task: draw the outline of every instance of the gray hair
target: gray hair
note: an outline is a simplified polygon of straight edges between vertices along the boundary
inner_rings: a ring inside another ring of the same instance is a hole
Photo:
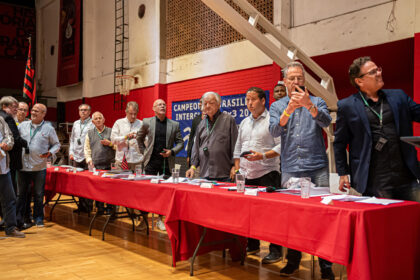
[[[135,110],[137,111],[135,112],[139,112],[139,107],[138,103],[134,101],[129,101],[131,102],[128,102],[126,106],[126,110],[125,111],[127,112],[129,108],[130,107],[131,107]]]
[[[91,106],[87,104],[83,104],[79,105],[78,109],[80,110],[82,106],[87,106],[89,111],[91,111]]]
[[[219,94],[215,92],[210,91],[205,93],[204,93],[202,97],[203,102],[204,100],[204,99],[212,95],[215,97],[217,102],[218,102],[219,106],[221,106],[222,101],[220,96]]]
[[[13,104],[18,104],[18,102],[14,97],[10,96],[5,96],[0,99],[0,109],[4,108],[2,107],[4,106],[8,107]]]
[[[296,67],[298,67],[302,69],[303,76],[305,74],[305,70],[303,66],[300,62],[296,61],[292,61],[292,62],[287,63],[287,65],[281,70],[283,78],[286,78],[287,76],[287,75],[289,68]]]

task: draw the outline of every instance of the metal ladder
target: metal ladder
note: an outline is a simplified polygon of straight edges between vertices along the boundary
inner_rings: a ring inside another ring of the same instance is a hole
[[[128,61],[129,49],[128,39],[129,41],[128,15],[127,0],[115,0],[115,44],[114,75],[114,110],[123,110],[126,102],[126,96],[124,96],[119,94],[120,89],[119,88],[122,82],[123,81],[117,77],[124,75],[126,70],[128,69]]]
[[[246,0],[232,0],[248,17],[248,21],[238,12],[224,0],[201,0],[206,5],[263,52],[281,67],[285,67],[287,63],[298,59],[308,69],[318,77],[319,82],[309,73],[305,71],[305,85],[311,93],[323,99],[326,103],[330,111],[333,121],[330,126],[324,129],[328,137],[328,143],[327,156],[328,154],[330,172],[335,172],[335,164],[333,148],[333,125],[336,119],[337,103],[338,99],[335,90],[333,78],[295,44],[291,41],[277,28]],[[269,34],[276,40],[276,44],[263,33],[257,29],[257,25],[261,26],[267,34]]]

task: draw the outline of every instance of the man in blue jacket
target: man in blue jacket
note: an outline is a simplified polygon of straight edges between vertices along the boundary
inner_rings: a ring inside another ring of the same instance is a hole
[[[349,69],[350,82],[357,88],[358,92],[338,102],[338,108],[334,147],[337,171],[340,176],[340,182],[339,189],[343,191],[351,186],[364,195],[409,200],[420,201],[419,185],[417,181],[420,175],[415,148],[409,144],[400,141],[400,136],[413,136],[412,121],[420,122],[420,105],[416,103],[401,90],[396,89],[388,90],[383,88],[382,69],[378,66],[368,57],[361,57],[354,60]],[[349,146],[349,165],[347,161],[346,150]]]

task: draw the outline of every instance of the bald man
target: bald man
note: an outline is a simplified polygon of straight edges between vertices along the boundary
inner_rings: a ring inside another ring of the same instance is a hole
[[[115,153],[114,146],[110,139],[111,139],[111,128],[104,126],[105,119],[102,113],[98,111],[92,114],[92,122],[95,127],[89,130],[86,135],[84,143],[84,156],[88,165],[97,169],[106,170],[111,170],[111,163],[115,161]],[[113,208],[112,205],[108,204],[106,210],[104,207],[104,203],[97,201],[95,203],[98,209],[98,213],[101,214],[106,213],[111,214]]]
[[[146,174],[156,175],[156,173],[170,175],[175,163],[175,155],[182,150],[184,145],[180,129],[180,126],[178,122],[171,120],[166,117],[166,104],[164,100],[158,98],[153,105],[153,110],[155,114],[155,117],[147,118],[143,119],[143,124],[137,135],[137,139],[140,152],[144,155],[143,165]],[[157,225],[160,230],[165,230],[165,227],[161,219],[158,219]],[[146,136],[148,140],[146,146]]]
[[[22,122],[18,127],[21,137],[27,141],[29,148],[23,149],[22,153],[23,159],[23,166],[22,170],[18,171],[18,187],[17,214],[18,226],[23,225],[23,218],[25,215],[25,205],[30,184],[33,184],[34,192],[34,210],[33,215],[35,223],[39,228],[44,226],[43,218],[44,220],[43,202],[45,183],[47,158],[58,152],[60,148],[60,144],[54,128],[49,123],[44,121],[47,110],[46,106],[38,103],[34,105],[31,111],[31,120]]]

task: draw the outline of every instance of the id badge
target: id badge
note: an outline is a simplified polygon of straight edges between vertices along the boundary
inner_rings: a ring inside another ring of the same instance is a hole
[[[382,137],[381,136],[375,146],[375,150],[380,151],[382,150],[385,145],[388,141],[386,138]]]
[[[80,145],[82,145],[81,140],[79,137],[77,140],[77,144]]]

